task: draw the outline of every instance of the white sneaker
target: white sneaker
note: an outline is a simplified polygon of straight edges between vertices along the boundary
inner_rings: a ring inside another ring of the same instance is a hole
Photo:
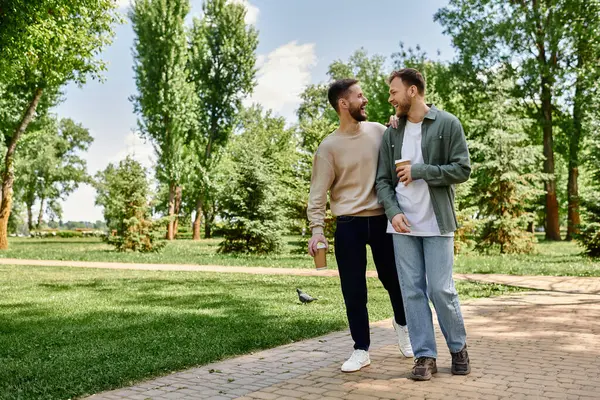
[[[392,319],[394,329],[395,329],[398,339],[398,346],[400,351],[406,358],[410,358],[414,356],[414,354],[411,345],[410,338],[407,326],[401,326],[396,323],[395,319]]]
[[[350,358],[342,365],[341,370],[344,372],[354,372],[358,371],[362,368],[370,365],[370,360],[369,353],[364,350],[354,350]]]

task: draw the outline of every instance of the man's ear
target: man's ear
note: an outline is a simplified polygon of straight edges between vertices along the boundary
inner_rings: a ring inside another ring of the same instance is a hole
[[[413,85],[410,89],[411,89],[411,95],[412,97],[416,97],[418,95],[418,91],[417,87]]]
[[[346,108],[348,107],[348,103],[346,99],[342,98],[341,98],[338,103],[340,110],[342,107]]]

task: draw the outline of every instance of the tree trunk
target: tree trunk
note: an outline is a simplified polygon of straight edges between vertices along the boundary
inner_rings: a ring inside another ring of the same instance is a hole
[[[202,197],[197,198],[196,209],[196,215],[193,224],[193,240],[197,241],[201,239],[201,234],[200,236],[201,228],[201,223],[203,214],[203,210]]]
[[[14,180],[14,155],[17,143],[20,137],[25,131],[27,127],[34,117],[35,112],[43,93],[43,88],[38,88],[33,92],[33,97],[19,124],[13,134],[6,152],[4,171],[2,175],[2,199],[0,203],[0,250],[4,250],[8,249],[8,222],[12,206],[12,188]]]
[[[34,230],[33,221],[32,204],[27,203],[26,205],[27,209],[28,225],[28,229],[30,233]]]
[[[212,224],[210,221],[206,220],[205,223],[205,238],[208,239],[212,237]]]
[[[174,211],[175,217],[173,230],[174,232],[174,237],[177,235],[178,231],[178,226],[182,196],[182,187],[177,185],[175,195],[175,200]]]
[[[212,228],[217,211],[216,207],[214,202],[210,204],[211,210],[205,212],[205,239],[206,237],[208,239],[212,237]],[[205,204],[205,208],[207,208],[206,206]]]
[[[569,147],[568,187],[568,223],[566,240],[573,240],[575,235],[579,233],[579,226],[581,222],[579,210],[579,206],[580,202],[578,190],[578,176],[579,156],[582,134],[582,130],[584,94],[583,81],[584,77],[578,74],[576,83],[573,110],[573,131],[570,136]],[[577,67],[578,71],[582,71],[584,66],[583,63],[583,54],[581,54],[582,48],[584,44],[580,40],[578,44],[578,56]]]
[[[45,200],[43,196],[40,201],[40,209],[39,211],[37,225],[37,229],[40,229],[42,225],[43,221],[44,204]]]
[[[170,182],[169,187],[168,215],[169,219],[167,229],[166,240],[173,240],[174,236],[174,225],[175,219],[174,221],[175,207],[175,184],[171,183]]]
[[[552,97],[549,78],[542,76],[542,103],[543,125],[543,151],[545,158],[543,167],[544,173],[552,176],[545,182],[546,198],[545,206],[546,210],[545,239],[551,241],[556,241],[560,240],[559,210],[556,191],[556,181],[554,176],[555,168],[553,144],[552,107]]]

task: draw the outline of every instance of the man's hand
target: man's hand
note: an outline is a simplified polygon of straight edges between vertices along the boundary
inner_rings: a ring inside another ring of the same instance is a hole
[[[402,165],[396,168],[397,175],[400,181],[401,182],[406,186],[409,184],[413,181],[411,175],[411,165]]]
[[[317,245],[320,241],[326,245],[326,249],[328,249],[328,244],[327,240],[323,234],[317,233],[319,234],[313,234],[311,238],[308,243],[308,252],[310,256],[314,257],[317,251]]]
[[[392,115],[391,117],[390,115],[389,124],[387,124],[395,129],[399,128],[398,127],[398,123],[399,119],[396,115]]]
[[[393,218],[391,223],[395,231],[399,233],[409,233],[411,232],[409,228],[411,226],[408,221],[405,215],[406,214],[398,214],[393,217]]]

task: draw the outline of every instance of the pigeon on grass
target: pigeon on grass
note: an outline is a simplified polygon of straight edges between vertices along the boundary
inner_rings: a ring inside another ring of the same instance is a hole
[[[318,299],[313,297],[303,292],[299,289],[296,289],[300,302],[304,304],[309,303],[316,300]]]

